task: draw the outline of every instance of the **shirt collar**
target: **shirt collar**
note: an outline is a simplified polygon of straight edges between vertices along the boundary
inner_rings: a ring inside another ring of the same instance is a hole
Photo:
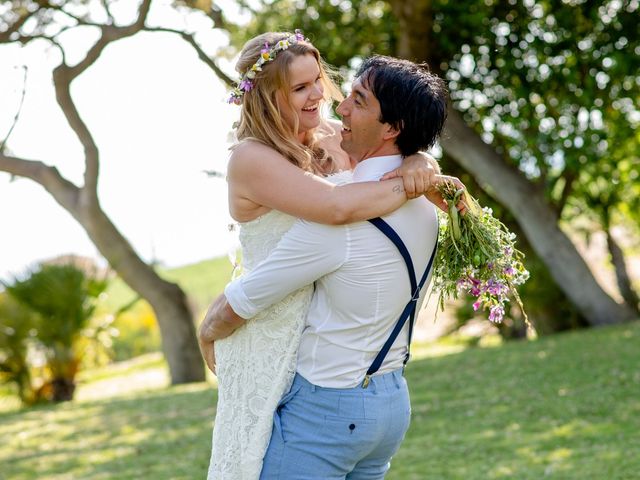
[[[353,182],[378,181],[384,174],[401,166],[402,162],[402,155],[390,155],[388,156],[381,156],[368,158],[358,163],[353,172]]]

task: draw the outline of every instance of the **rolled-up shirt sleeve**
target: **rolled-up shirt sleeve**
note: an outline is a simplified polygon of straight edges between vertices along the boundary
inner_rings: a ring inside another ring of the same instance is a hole
[[[242,318],[249,319],[253,317],[259,312],[278,302],[291,293],[314,282],[323,276],[338,269],[347,260],[349,252],[348,243],[349,226],[331,226],[298,220],[282,238],[276,247],[265,260],[244,276],[233,281],[227,285],[224,292],[228,302],[234,311]]]

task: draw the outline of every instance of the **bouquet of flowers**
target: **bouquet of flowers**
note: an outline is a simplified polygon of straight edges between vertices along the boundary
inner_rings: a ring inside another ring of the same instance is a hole
[[[444,309],[444,302],[451,298],[458,298],[458,294],[465,293],[475,298],[473,305],[474,310],[489,310],[489,320],[496,323],[501,322],[505,313],[505,305],[511,295],[522,310],[527,326],[531,327],[516,288],[527,280],[529,275],[522,262],[524,255],[515,248],[515,235],[509,231],[504,224],[492,216],[492,209],[480,207],[477,201],[462,189],[458,189],[453,183],[446,182],[439,186],[439,190],[449,207],[448,214],[442,214],[439,235],[439,246],[435,261],[435,267],[433,279],[434,291],[438,291],[440,308]],[[464,214],[459,214],[457,206],[461,199],[467,208]]]

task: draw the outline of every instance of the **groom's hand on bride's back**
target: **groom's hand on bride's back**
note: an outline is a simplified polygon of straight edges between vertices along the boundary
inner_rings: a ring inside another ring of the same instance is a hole
[[[245,320],[238,316],[229,305],[225,296],[222,293],[210,306],[198,330],[198,340],[201,352],[207,365],[212,372],[215,373],[215,359],[214,342],[227,337],[244,324]]]

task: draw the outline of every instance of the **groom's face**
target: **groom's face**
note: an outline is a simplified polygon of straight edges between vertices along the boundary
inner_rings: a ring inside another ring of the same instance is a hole
[[[385,145],[388,140],[389,125],[380,122],[381,112],[379,103],[372,91],[358,78],[353,82],[351,94],[341,102],[336,111],[342,118],[343,127],[341,132],[342,136],[341,146],[353,161],[358,162],[378,154],[377,152]]]

